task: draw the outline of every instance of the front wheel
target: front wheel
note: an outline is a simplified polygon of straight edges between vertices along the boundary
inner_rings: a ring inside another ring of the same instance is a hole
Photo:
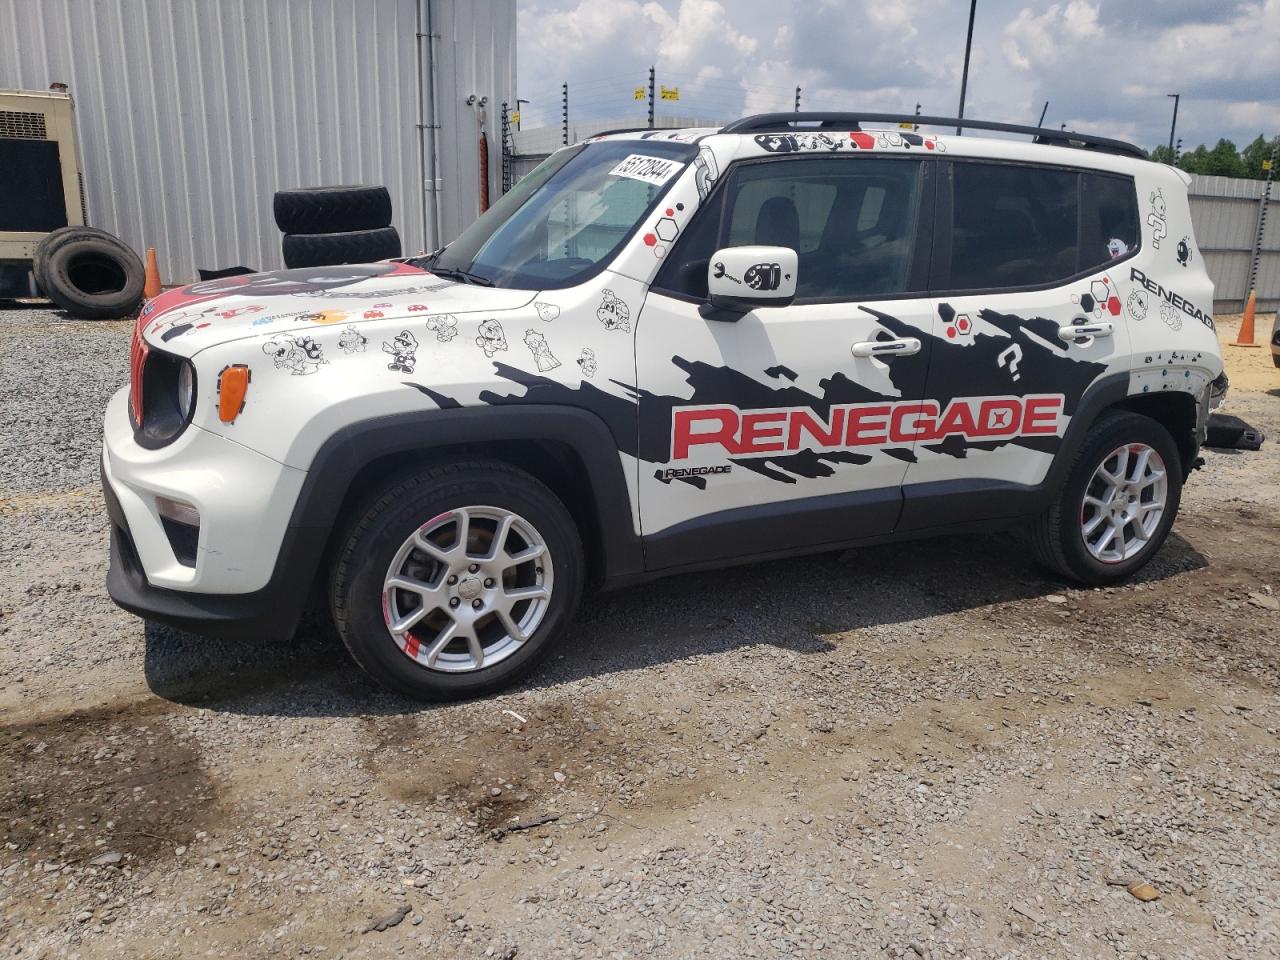
[[[1135,413],[1118,411],[1105,416],[1092,426],[1053,504],[1032,523],[1031,544],[1039,560],[1060,574],[1088,584],[1100,585],[1123,580],[1145,565],[1159,551],[1175,519],[1180,502],[1182,471],[1178,450],[1168,431],[1159,422]]]
[[[577,606],[583,583],[582,547],[573,520],[560,500],[534,477],[500,463],[479,462],[438,466],[390,484],[367,507],[348,533],[331,572],[330,597],[335,624],[354,659],[376,680],[406,695],[432,700],[477,696],[506,686],[530,668],[567,627]]]

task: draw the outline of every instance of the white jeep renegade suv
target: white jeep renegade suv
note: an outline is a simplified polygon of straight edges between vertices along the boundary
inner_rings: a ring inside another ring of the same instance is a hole
[[[198,631],[290,633],[310,595],[321,590],[351,654],[376,679],[408,695],[432,698],[472,695],[510,683],[566,631],[585,588],[612,588],[676,572],[934,533],[1022,525],[1039,560],[1065,576],[1096,585],[1129,576],[1158,551],[1176,517],[1182,484],[1196,463],[1221,358],[1211,316],[1212,289],[1192,234],[1184,175],[1123,143],[1079,134],[965,121],[967,127],[1030,135],[1032,141],[918,134],[897,129],[898,116],[800,113],[750,117],[720,129],[614,132],[556,152],[453,243],[427,258],[258,274],[193,284],[146,304],[132,343],[131,381],[106,410],[103,480],[113,531],[109,592],[126,610]]]

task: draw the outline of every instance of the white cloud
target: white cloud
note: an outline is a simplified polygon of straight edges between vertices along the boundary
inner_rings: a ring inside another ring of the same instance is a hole
[[[658,82],[681,87],[680,114],[729,118],[743,113],[792,108],[795,85],[802,85],[805,109],[911,110],[920,101],[926,113],[954,115],[958,99],[968,4],[947,0],[542,0],[520,6],[519,95],[536,100],[525,111],[525,126],[558,121],[559,83],[569,80],[572,117],[643,117],[644,105],[631,99],[631,90],[646,83],[648,66],[657,64]],[[977,11],[966,116],[1033,124],[1045,100],[1051,101],[1046,124],[1060,123],[1153,145],[1166,140],[1171,107],[1165,93],[1183,93],[1178,129],[1189,145],[1226,136],[1242,141],[1262,130],[1280,133],[1280,0],[1162,0],[1157,6],[1070,0],[1046,4],[1022,0],[982,0]]]

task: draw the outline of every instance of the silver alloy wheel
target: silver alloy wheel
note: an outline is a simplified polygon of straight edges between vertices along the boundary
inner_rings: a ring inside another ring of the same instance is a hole
[[[537,631],[549,608],[553,587],[553,563],[545,541],[531,523],[509,510],[491,506],[468,506],[437,515],[411,534],[394,556],[383,583],[383,614],[391,637],[406,655],[427,668],[444,672],[468,672],[491,666],[514,654]]]
[[[1140,553],[1147,545],[1158,526],[1166,508],[1168,488],[1165,463],[1157,451],[1144,443],[1130,443],[1117,448],[1107,455],[1098,466],[1086,489],[1081,509],[1081,535],[1090,554],[1099,561],[1110,564],[1120,563]]]

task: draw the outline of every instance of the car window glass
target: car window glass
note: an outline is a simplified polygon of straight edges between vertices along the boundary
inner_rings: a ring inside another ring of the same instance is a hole
[[[707,295],[706,262],[718,247],[746,245],[776,245],[796,250],[799,258],[797,299],[856,299],[904,293],[914,244],[914,227],[919,199],[919,161],[887,158],[835,157],[774,160],[735,165],[710,206],[704,206],[655,281],[655,286],[701,299]]]
[[[1140,239],[1140,230],[1138,206],[1133,180],[1125,177],[1091,173],[1085,175],[1085,194],[1092,198],[1096,214],[1096,221],[1087,221],[1082,254],[1082,269],[1104,265],[1137,249]]]
[[[957,162],[954,168],[954,195],[949,288],[957,290],[993,289],[1046,284],[1078,273],[1078,174],[1071,171],[1004,164]]]

